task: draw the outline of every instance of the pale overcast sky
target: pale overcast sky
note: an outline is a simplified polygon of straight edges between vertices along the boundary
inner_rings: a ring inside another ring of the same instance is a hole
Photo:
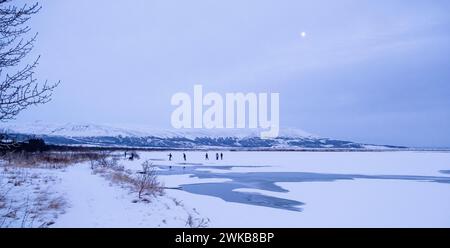
[[[261,0],[191,1],[153,0],[110,1],[104,0],[42,0],[43,9],[30,23],[33,31],[40,32],[34,53],[43,55],[37,75],[42,79],[63,81],[55,93],[53,101],[44,106],[31,108],[17,118],[18,123],[39,120],[50,122],[130,123],[159,128],[170,128],[170,115],[175,108],[169,104],[171,96],[178,91],[192,92],[194,84],[203,84],[204,91],[229,92],[279,92],[281,105],[281,126],[298,128],[323,136],[370,143],[421,146],[450,146],[450,0],[425,1],[411,0],[345,0],[337,1]]]

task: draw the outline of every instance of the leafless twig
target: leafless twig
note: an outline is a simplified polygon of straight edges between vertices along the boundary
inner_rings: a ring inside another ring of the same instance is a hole
[[[39,62],[40,55],[31,63],[24,66],[18,69],[13,69],[19,66],[21,62],[33,49],[37,37],[37,33],[26,40],[26,35],[32,30],[26,24],[32,16],[40,11],[41,7],[38,3],[31,5],[26,4],[21,7],[12,4],[10,0],[0,0],[0,76],[5,74],[3,78],[0,82],[0,121],[4,121],[13,119],[22,111],[32,105],[44,104],[50,101],[53,90],[58,86],[59,82],[50,84],[46,81],[40,84],[34,76],[34,72]]]

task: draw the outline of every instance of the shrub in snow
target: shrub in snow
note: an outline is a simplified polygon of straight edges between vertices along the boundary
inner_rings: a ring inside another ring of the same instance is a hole
[[[157,179],[156,170],[152,163],[148,160],[142,163],[142,170],[138,175],[136,181],[136,185],[138,193],[139,198],[141,199],[143,194],[148,194],[155,195],[162,192],[162,188],[160,183],[159,183]]]

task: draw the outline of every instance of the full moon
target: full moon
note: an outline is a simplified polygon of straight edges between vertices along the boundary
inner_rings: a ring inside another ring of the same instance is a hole
[[[306,32],[301,32],[301,37],[304,38],[306,37]]]

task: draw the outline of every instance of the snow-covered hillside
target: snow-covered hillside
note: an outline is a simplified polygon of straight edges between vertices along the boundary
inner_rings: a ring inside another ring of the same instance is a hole
[[[62,124],[49,124],[42,122],[34,122],[27,124],[0,124],[0,130],[16,136],[19,139],[25,139],[31,135],[41,137],[49,144],[66,145],[80,145],[126,147],[164,148],[169,149],[218,148],[274,149],[302,149],[306,148],[315,149],[321,148],[328,149],[376,149],[397,148],[395,147],[370,145],[357,143],[349,141],[336,140],[317,136],[298,129],[282,129],[278,138],[266,139],[259,138],[260,130],[238,129],[204,129],[162,130],[139,126],[118,127],[111,125],[85,124],[70,123]]]
[[[151,136],[165,138],[183,137],[193,139],[200,137],[236,137],[240,138],[247,137],[259,137],[260,129],[174,129],[155,129],[143,126],[129,125],[125,128],[114,125],[103,125],[87,123],[68,123],[62,124],[46,123],[39,121],[30,123],[12,124],[0,123],[0,130],[4,130],[11,133],[17,133],[39,135],[48,135],[72,137],[113,137],[117,136],[130,137],[149,137]],[[280,130],[280,137],[318,137],[314,135],[299,129],[287,128]]]
[[[65,124],[52,124],[36,121],[37,122],[22,124],[0,124],[0,128],[10,133],[17,133],[39,135],[52,135],[56,136],[77,137],[82,137],[119,136],[145,136],[146,134],[142,132],[109,126],[104,125],[88,124],[67,123]]]

